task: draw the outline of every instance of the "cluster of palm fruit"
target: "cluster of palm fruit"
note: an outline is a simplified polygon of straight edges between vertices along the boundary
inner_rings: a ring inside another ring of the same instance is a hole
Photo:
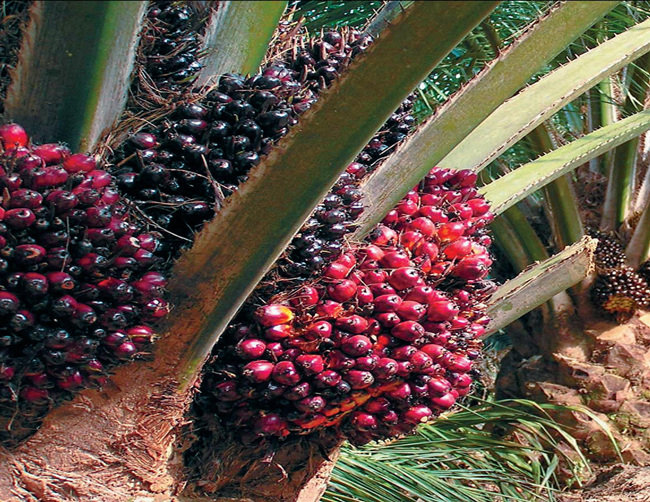
[[[491,242],[484,229],[492,217],[488,205],[474,187],[476,175],[470,171],[452,171],[434,168],[420,185],[413,189],[370,235],[366,242],[346,248],[325,267],[320,277],[293,291],[284,291],[259,308],[249,321],[231,325],[216,349],[214,361],[207,368],[199,401],[203,415],[216,414],[228,429],[237,428],[244,442],[267,436],[282,437],[331,427],[357,444],[405,433],[451,406],[468,391],[472,380],[472,361],[478,357],[487,321],[484,300],[494,287],[486,279],[491,261],[487,248]]]
[[[142,37],[142,45],[139,52],[139,61],[142,70],[146,72],[149,83],[153,85],[157,93],[164,92],[176,92],[184,89],[184,84],[198,73],[202,66],[199,60],[200,44],[200,36],[196,29],[204,17],[202,9],[196,9],[188,2],[176,2],[167,0],[151,2],[147,14],[147,25]]]
[[[298,119],[316,100],[321,89],[330,83],[355,55],[366,48],[371,39],[359,32],[350,30],[341,33],[333,31],[282,54],[281,59],[274,59],[258,74],[248,78],[232,74],[222,76],[217,87],[203,96],[199,91],[155,129],[141,131],[131,137],[112,160],[120,191],[140,208],[151,225],[169,232],[170,239],[179,238],[172,248],[176,250],[192,241],[195,232],[214,215],[222,200],[236,190],[239,184],[246,181],[248,173]],[[409,98],[395,113],[359,156],[356,163],[339,179],[334,190],[302,230],[300,239],[293,244],[278,270],[291,277],[304,276],[321,268],[325,262],[323,255],[339,253],[341,236],[353,230],[353,222],[363,210],[357,184],[395,144],[403,139],[416,120],[409,112],[412,103]]]
[[[155,334],[149,323],[166,314],[169,308],[162,296],[166,280],[156,269],[159,259],[154,255],[163,245],[158,235],[144,232],[130,221],[127,207],[116,190],[109,172],[97,168],[95,158],[82,154],[73,154],[61,144],[31,145],[24,129],[15,123],[0,126],[0,346],[0,416],[31,417],[35,421],[54,404],[78,390],[104,381],[107,369],[121,362],[131,360],[141,351],[146,351]]]
[[[590,235],[598,239],[595,255],[595,261],[597,276],[591,289],[590,296],[593,303],[610,315],[615,317],[618,321],[623,322],[631,317],[638,309],[648,307],[650,303],[650,288],[648,284],[648,270],[650,270],[649,261],[642,264],[638,272],[625,264],[626,258],[623,245],[615,236],[591,229]]]

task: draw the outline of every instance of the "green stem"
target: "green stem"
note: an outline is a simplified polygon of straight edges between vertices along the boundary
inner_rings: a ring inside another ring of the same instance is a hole
[[[636,137],[617,147],[613,152],[613,163],[610,172],[600,228],[604,231],[613,231],[619,228],[628,216],[632,198],[635,190],[637,151],[640,139]]]
[[[650,258],[650,200],[646,200],[646,204],[625,252],[627,260],[627,264],[636,269],[642,263]]]
[[[581,239],[584,234],[584,230],[577,205],[576,196],[572,186],[571,176],[567,174],[555,180],[544,187],[544,192],[548,210],[547,214],[556,246],[558,250]],[[538,126],[529,134],[528,139],[535,149],[540,154],[551,151],[556,147],[555,142],[543,124]]]

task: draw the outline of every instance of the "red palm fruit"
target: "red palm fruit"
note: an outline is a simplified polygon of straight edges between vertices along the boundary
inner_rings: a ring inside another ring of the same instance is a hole
[[[0,140],[5,150],[9,149],[12,147],[24,147],[29,143],[29,138],[25,130],[19,125],[15,123],[0,125]]]
[[[337,372],[333,370],[325,370],[314,377],[314,381],[318,387],[324,388],[325,387],[333,387],[337,385],[342,379],[341,375]]]
[[[364,286],[357,289],[356,297],[359,305],[363,305],[368,304],[373,302],[374,296],[370,288]]]
[[[388,278],[389,284],[398,290],[402,290],[410,288],[416,285],[416,284],[420,278],[419,272],[415,268],[407,267],[402,267],[393,271]]]
[[[356,390],[363,389],[369,387],[374,383],[374,379],[373,374],[369,371],[353,370],[349,370],[346,375],[346,378],[352,388]]]
[[[402,345],[393,349],[392,353],[392,357],[398,360],[406,360],[410,359],[415,352],[417,352],[417,348],[413,346],[409,345]]]
[[[46,200],[47,202],[53,205],[57,212],[64,212],[74,208],[78,205],[79,201],[76,195],[71,192],[63,190],[53,190],[47,195]]]
[[[433,366],[433,359],[427,354],[424,351],[418,350],[409,358],[409,361],[413,366],[416,371],[422,371],[427,369]]]
[[[343,279],[348,275],[350,271],[350,267],[348,267],[344,264],[339,262],[334,262],[325,267],[322,273],[323,277],[330,279]]]
[[[370,284],[369,289],[373,296],[374,297],[379,297],[385,295],[394,295],[397,293],[396,289],[391,286],[387,283],[377,283],[373,284]]]
[[[427,241],[421,241],[414,247],[414,256],[424,256],[428,257],[433,260],[437,259],[439,254],[439,247],[435,243]]]
[[[413,250],[423,239],[424,237],[421,233],[417,231],[408,230],[401,233],[400,236],[400,244],[405,248],[409,250]]]
[[[369,285],[374,284],[382,283],[386,281],[388,277],[388,273],[382,269],[375,270],[370,270],[365,272],[364,277],[364,282]]]
[[[433,415],[432,410],[426,406],[422,405],[417,405],[409,408],[402,413],[401,417],[406,423],[415,424],[426,423]]]
[[[366,260],[362,262],[361,262],[358,268],[361,271],[365,274],[368,271],[372,270],[376,270],[380,268],[379,263],[376,261],[370,260]]]
[[[244,339],[239,341],[235,349],[237,353],[242,359],[251,360],[257,359],[261,357],[266,350],[266,344],[264,341],[257,339]]]
[[[419,216],[421,217],[416,218],[408,224],[408,229],[412,231],[416,231],[428,238],[432,237],[436,234],[436,230],[435,225],[430,219],[423,216]]]
[[[380,415],[380,418],[383,423],[387,425],[394,425],[398,423],[399,421],[399,415],[394,410],[390,410]],[[399,431],[398,433],[397,430],[395,434],[390,434],[391,436],[395,435],[399,435]]]
[[[151,327],[143,325],[138,325],[131,327],[127,330],[127,334],[131,341],[140,346],[150,343],[154,341],[156,337],[156,335],[154,331]]]
[[[312,306],[317,304],[319,300],[319,294],[317,289],[313,287],[309,286],[303,286],[299,291],[296,297],[290,299],[290,304],[294,307],[307,307]]]
[[[273,380],[282,385],[289,385],[289,386],[297,384],[300,380],[300,375],[292,361],[279,361],[275,366],[272,372],[272,376]]]
[[[311,392],[311,385],[307,382],[302,382],[290,388],[283,393],[283,397],[288,400],[293,401],[297,401],[301,399],[306,398]]]
[[[330,300],[326,300],[325,302],[319,303],[316,307],[316,315],[323,318],[336,318],[341,315],[344,311],[344,307],[341,303]]]
[[[356,315],[351,316],[343,317],[338,318],[335,323],[335,326],[339,329],[352,333],[356,335],[362,333],[366,331],[368,327],[368,321],[363,317]]]
[[[314,340],[322,338],[329,338],[332,333],[332,326],[328,321],[321,320],[308,325],[302,333],[305,338],[309,340]]]
[[[22,278],[22,286],[25,292],[31,295],[39,296],[43,295],[47,293],[49,287],[49,283],[47,279],[44,275],[37,273],[29,272],[24,274]]]
[[[353,253],[347,252],[349,253],[344,253],[335,260],[336,263],[340,263],[350,268],[354,267],[354,266],[357,262],[355,257]]]
[[[298,356],[295,360],[296,363],[307,375],[312,374],[316,374],[321,372],[325,369],[325,365],[322,356],[315,354],[303,354]]]
[[[51,381],[46,372],[42,372],[34,375],[29,375],[28,378],[31,384],[36,387],[43,388],[51,387]]]
[[[356,294],[357,289],[357,285],[352,281],[348,279],[343,279],[331,284],[327,288],[327,293],[331,299],[340,302],[344,302],[353,298]]]
[[[40,263],[46,259],[47,253],[44,247],[34,244],[21,244],[14,248],[13,260],[18,263],[24,265],[31,265]]]
[[[280,342],[271,342],[266,344],[267,348],[266,354],[269,358],[276,361],[282,356],[284,352],[284,348]]]
[[[425,285],[419,285],[421,286],[416,286],[406,295],[404,303],[409,302],[427,305],[434,300],[435,296],[435,291],[432,287]]]
[[[364,356],[368,354],[372,349],[372,344],[371,340],[367,337],[362,335],[354,335],[343,340],[341,344],[341,350],[345,353],[351,356],[355,357]]]
[[[468,387],[472,384],[473,380],[471,376],[469,374],[465,373],[459,373],[461,374],[456,374],[455,373],[456,377],[454,380],[454,384],[455,386],[463,388]]]
[[[13,377],[15,373],[15,369],[11,366],[6,365],[5,363],[0,363],[0,380],[4,380],[5,381],[9,380]]]
[[[275,413],[270,413],[256,419],[253,424],[253,433],[264,436],[284,436],[288,434],[288,422],[279,415]]]
[[[267,340],[276,341],[282,340],[290,337],[294,334],[293,327],[287,324],[280,324],[278,325],[272,326],[264,330],[264,336]]]
[[[87,155],[83,154],[72,154],[63,162],[63,166],[66,171],[70,173],[84,172],[88,172],[96,169],[96,161],[91,157]]]
[[[485,199],[481,198],[474,198],[476,199],[471,199],[467,201],[467,205],[472,209],[473,215],[477,217],[486,214],[490,209],[490,205]]]
[[[418,339],[424,335],[425,331],[422,325],[414,321],[405,321],[400,323],[391,329],[391,334],[397,338],[408,342],[412,342]]]
[[[451,320],[450,323],[449,330],[453,331],[462,330],[466,329],[469,326],[470,322],[468,319],[460,315]]]
[[[373,370],[376,366],[380,356],[373,354],[370,355],[364,356],[356,358],[354,368],[360,370],[364,370],[369,371]]]
[[[468,255],[472,250],[472,241],[469,239],[464,237],[460,237],[448,245],[443,249],[443,253],[447,259],[459,259],[464,257]]]
[[[424,206],[420,208],[419,213],[422,217],[425,217],[432,221],[435,224],[447,223],[449,219],[444,210],[436,206]]]
[[[359,248],[358,252],[361,256],[365,256],[365,260],[377,261],[381,260],[385,253],[381,248],[375,245],[370,244],[364,247]]]
[[[408,379],[413,371],[414,371],[414,367],[410,361],[398,361],[397,364],[398,368],[397,375],[403,378]]]
[[[390,401],[383,397],[379,397],[370,400],[364,404],[364,409],[370,413],[375,414],[381,414],[389,411],[391,406]]]
[[[353,162],[346,167],[346,172],[354,176],[358,179],[362,178],[366,173],[367,171],[365,166],[364,165],[357,162]]]
[[[339,370],[350,369],[354,366],[355,360],[349,357],[345,354],[338,350],[334,350],[329,353],[327,357],[327,368],[332,369]]]
[[[427,307],[420,303],[406,300],[402,302],[395,312],[403,321],[418,321],[426,315],[427,311]]]
[[[397,205],[396,209],[400,214],[411,215],[418,213],[418,205],[415,201],[408,199],[404,199]]]
[[[434,362],[442,358],[445,352],[444,347],[440,345],[432,343],[422,345],[419,349],[431,357]]]
[[[398,295],[392,294],[377,296],[374,301],[375,312],[379,313],[390,312],[395,312],[396,310],[402,302],[402,299]]]
[[[373,430],[378,427],[378,422],[377,418],[373,415],[368,413],[362,412],[354,412],[351,417],[350,422],[351,426],[357,430],[366,431]]]
[[[379,262],[383,267],[388,268],[392,268],[409,267],[411,263],[409,256],[405,251],[401,250],[395,250],[397,251],[386,252],[384,256]]]
[[[24,208],[35,209],[42,205],[43,197],[39,192],[28,189],[19,189],[12,192],[9,201],[8,207],[13,208]]]
[[[446,379],[442,377],[435,377],[430,379],[427,383],[427,387],[430,395],[435,396],[441,396],[447,394],[452,388],[451,383]]]
[[[242,375],[253,383],[262,383],[270,380],[275,365],[269,361],[261,360],[256,360],[248,363],[243,367]]]
[[[484,278],[488,274],[491,261],[488,257],[481,255],[477,256],[468,256],[459,261],[454,267],[451,272],[452,275],[461,279],[468,280],[476,280]]]
[[[327,404],[325,400],[322,396],[317,395],[313,396],[309,396],[294,403],[294,406],[300,411],[306,413],[317,413],[323,410]]]
[[[134,256],[135,252],[139,250],[141,246],[137,238],[131,235],[123,235],[117,240],[117,244],[116,246],[122,256]]]
[[[450,300],[438,300],[430,303],[427,313],[427,320],[437,322],[447,321],[451,319],[459,313],[458,307]]]
[[[386,393],[387,397],[393,400],[400,402],[404,402],[411,396],[412,392],[410,385],[406,382],[400,382],[395,388],[391,390]]]
[[[383,357],[377,361],[377,364],[373,371],[373,373],[378,379],[383,380],[388,380],[392,378],[396,375],[398,370],[397,361],[391,358]]]
[[[48,143],[32,147],[32,153],[39,157],[47,164],[56,164],[61,162],[70,155],[70,150],[63,145],[56,143]]]
[[[395,209],[394,209],[390,211],[386,214],[386,216],[382,219],[381,223],[385,224],[386,225],[392,225],[398,221],[400,213]]]
[[[294,317],[294,313],[289,307],[277,304],[269,304],[258,309],[255,314],[256,319],[262,326],[267,327],[277,325],[290,323]]]
[[[114,349],[114,355],[120,359],[129,359],[133,357],[137,353],[137,349],[135,345],[130,341],[124,342]]]
[[[33,387],[24,387],[21,392],[21,397],[26,401],[33,404],[38,405],[46,404],[49,400],[49,392],[45,389],[41,389]]]
[[[16,230],[22,230],[32,225],[35,221],[36,217],[30,209],[26,208],[15,208],[6,211],[3,220],[6,224]]]
[[[56,166],[50,166],[46,167],[36,168],[29,173],[29,177],[26,181],[27,184],[33,188],[42,188],[58,186],[64,184],[68,178],[68,173],[63,168]]]
[[[83,385],[83,377],[79,371],[71,368],[68,368],[62,378],[57,381],[57,385],[64,390],[68,390],[73,389],[79,387]]]
[[[389,329],[395,326],[401,322],[401,318],[394,312],[387,312],[383,313],[379,313],[378,315],[375,315],[375,318],[379,324],[385,328]]]
[[[371,233],[369,237],[371,241],[371,243],[377,246],[393,245],[397,243],[398,239],[398,234],[392,229],[384,225],[378,225]]]
[[[435,407],[439,409],[446,410],[450,408],[455,404],[456,400],[456,396],[450,392],[449,392],[441,396],[435,396],[430,398],[430,403]]]
[[[464,224],[461,222],[451,222],[441,225],[438,229],[438,236],[442,242],[450,242],[459,238],[464,235],[466,229]]]
[[[170,304],[166,301],[161,298],[152,298],[144,305],[142,307],[143,314],[149,317],[156,319],[162,318],[170,312],[171,308]]]
[[[470,359],[463,355],[448,353],[443,359],[442,363],[444,367],[451,371],[462,373],[467,372],[471,370],[472,364]]]

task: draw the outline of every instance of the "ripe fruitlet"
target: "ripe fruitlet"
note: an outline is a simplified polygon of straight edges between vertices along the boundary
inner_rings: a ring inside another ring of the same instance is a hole
[[[290,308],[282,305],[272,304],[260,308],[256,313],[256,319],[262,326],[267,327],[282,324],[290,323],[294,317],[294,315]]]

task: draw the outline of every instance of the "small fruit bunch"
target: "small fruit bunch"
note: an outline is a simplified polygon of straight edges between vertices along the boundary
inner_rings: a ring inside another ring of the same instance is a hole
[[[323,269],[322,275],[291,294],[281,294],[257,310],[250,322],[233,326],[219,346],[204,381],[203,392],[215,397],[213,410],[224,423],[241,428],[244,440],[268,436],[284,437],[332,427],[357,444],[406,433],[450,407],[470,390],[473,361],[480,355],[481,341],[488,320],[484,301],[495,285],[486,279],[492,261],[487,250],[491,242],[485,228],[492,218],[488,205],[475,188],[476,175],[470,171],[454,171],[436,168],[390,212],[363,243],[348,246],[337,258]]]

